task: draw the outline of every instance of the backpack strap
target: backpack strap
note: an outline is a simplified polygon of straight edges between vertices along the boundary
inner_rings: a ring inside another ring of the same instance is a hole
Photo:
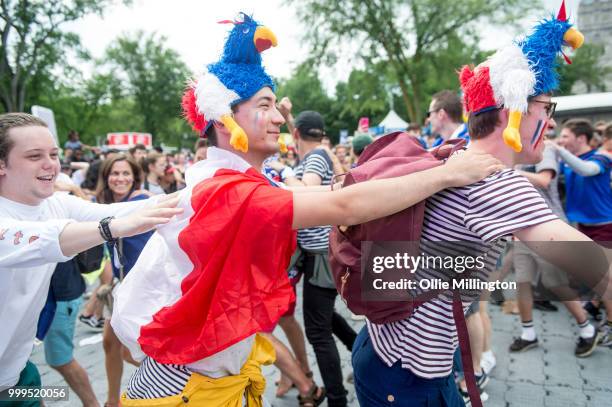
[[[458,335],[460,350],[462,364],[468,392],[472,407],[483,407],[479,392],[476,383],[472,360],[472,356],[469,339],[469,335],[468,331],[460,294],[456,289],[453,293],[453,299],[452,304],[453,314]]]

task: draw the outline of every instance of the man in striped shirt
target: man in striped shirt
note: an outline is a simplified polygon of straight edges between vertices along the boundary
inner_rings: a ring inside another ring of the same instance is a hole
[[[334,311],[335,300],[338,294],[331,273],[328,258],[329,234],[332,226],[322,226],[310,228],[299,229],[297,235],[298,246],[301,251],[301,261],[297,271],[304,272],[303,304],[304,323],[307,339],[313,347],[322,378],[328,394],[328,406],[347,406],[347,392],[344,386],[339,353],[334,338],[334,334],[350,351],[357,334],[341,315]],[[300,163],[295,169],[295,176],[284,180],[288,186],[331,186],[334,173],[334,162],[331,157],[337,160],[333,154],[329,154],[321,145],[321,139],[325,134],[323,117],[318,112],[310,111],[301,112],[293,122],[289,111],[284,115],[296,141]]]
[[[536,189],[522,176],[512,169],[517,164],[535,163],[541,161],[543,149],[542,133],[551,118],[553,107],[548,94],[541,94],[529,99],[527,113],[523,115],[519,128],[523,147],[520,153],[510,149],[504,144],[502,134],[509,121],[509,111],[503,107],[503,103],[483,103],[471,94],[469,89],[464,89],[467,107],[470,114],[468,125],[471,138],[470,150],[492,154],[505,164],[508,168],[467,187],[445,189],[427,199],[420,250],[426,255],[452,254],[452,246],[471,245],[470,256],[485,256],[485,274],[492,271],[508,237],[514,235],[538,254],[555,263],[560,262],[544,251],[550,249],[529,242],[556,241],[591,241],[587,237],[557,218],[552,212]],[[367,323],[354,344],[352,360],[355,374],[355,388],[361,405],[374,406],[392,405],[413,406],[421,405],[462,406],[464,401],[457,391],[451,374],[454,352],[458,344],[450,291],[444,291],[434,298],[416,307],[412,315],[406,319],[384,324]],[[417,272],[423,279],[439,277],[441,271],[421,268]],[[470,304],[463,299],[464,309]],[[478,91],[478,85],[470,90]]]

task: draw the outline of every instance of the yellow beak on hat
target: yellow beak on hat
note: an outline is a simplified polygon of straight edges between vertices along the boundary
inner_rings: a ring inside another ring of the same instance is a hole
[[[268,28],[263,26],[259,26],[256,30],[253,38],[254,44],[258,52],[260,53],[272,46],[276,47],[278,43],[276,37],[272,31]]]
[[[579,31],[573,27],[566,31],[563,38],[565,42],[575,50],[579,48],[583,45],[584,41],[584,35]]]

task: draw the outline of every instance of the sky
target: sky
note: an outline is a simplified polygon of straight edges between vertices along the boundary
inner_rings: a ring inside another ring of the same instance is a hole
[[[195,0],[134,0],[130,7],[118,3],[106,10],[103,17],[92,15],[64,27],[80,35],[83,46],[91,52],[94,57],[100,58],[109,44],[120,35],[133,33],[139,30],[149,33],[154,32],[167,38],[166,45],[179,53],[189,68],[195,73],[200,71],[205,65],[218,59],[225,38],[230,26],[216,23],[221,20],[232,20],[239,11],[243,11],[269,27],[277,35],[278,45],[264,52],[263,60],[267,70],[272,76],[287,78],[298,63],[306,59],[309,47],[301,38],[303,22],[298,20],[293,9],[281,0],[261,0],[257,2],[242,0],[209,1]],[[347,55],[333,67],[325,67],[319,72],[327,89],[333,89],[336,82],[346,80],[357,63]],[[484,49],[494,49],[509,43],[516,33],[508,30],[494,30],[489,28],[485,30],[484,38],[480,46]],[[533,10],[533,14],[525,19],[525,26],[528,27],[549,10],[558,10],[561,0],[543,0],[544,8]],[[579,0],[567,0],[567,6],[570,17],[575,16]],[[92,71],[92,66],[83,65],[82,69],[85,74]]]

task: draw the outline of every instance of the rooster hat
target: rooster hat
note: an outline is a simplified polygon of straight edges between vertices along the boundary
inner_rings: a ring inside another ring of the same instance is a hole
[[[273,81],[263,68],[260,53],[269,48],[277,45],[277,39],[271,30],[259,24],[249,16],[240,12],[234,21],[225,20],[218,23],[230,24],[234,26],[226,40],[222,56],[220,60],[207,66],[203,74],[195,80],[191,79],[183,96],[182,105],[184,115],[195,131],[203,136],[214,121],[222,123],[231,133],[230,144],[234,149],[244,152],[248,152],[248,138],[243,129],[235,122],[232,112],[232,107],[249,99],[263,87],[275,88]]]
[[[566,45],[576,49],[584,43],[584,36],[567,21],[565,4],[563,0],[557,16],[546,19],[537,24],[528,36],[498,51],[474,69],[464,65],[460,72],[460,81],[464,96],[464,106],[470,116],[501,108],[510,110],[508,125],[503,133],[504,142],[516,152],[521,152],[522,146],[519,131],[522,115],[527,112],[528,98],[557,90],[559,85],[556,58],[560,53],[568,63],[572,63],[561,49]],[[534,144],[540,141],[543,130]]]

